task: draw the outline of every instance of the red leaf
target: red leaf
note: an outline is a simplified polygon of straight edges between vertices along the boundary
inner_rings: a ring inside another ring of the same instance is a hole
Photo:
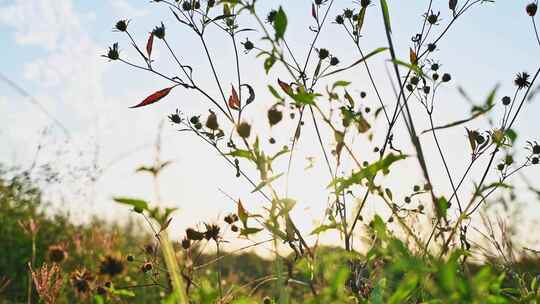
[[[278,78],[278,83],[280,87],[281,87],[283,91],[289,95],[292,95],[292,89],[290,85],[284,82],[279,79]]]
[[[175,86],[167,88],[158,91],[149,96],[140,103],[134,106],[130,107],[131,108],[136,108],[152,104],[160,100],[169,94],[170,92]]]
[[[315,5],[316,4],[312,3],[312,11],[311,9],[312,13],[312,17],[315,19],[317,19],[317,17]]]
[[[149,59],[151,56],[152,51],[153,47],[153,43],[154,37],[153,33],[150,33],[150,35],[147,42],[146,48]]]
[[[233,86],[232,88],[232,93],[230,97],[229,98],[228,104],[230,108],[237,110],[241,109],[240,108],[240,101],[237,92]]]

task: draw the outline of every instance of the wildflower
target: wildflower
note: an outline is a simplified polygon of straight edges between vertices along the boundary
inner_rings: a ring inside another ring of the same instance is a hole
[[[529,87],[531,84],[529,80],[530,76],[528,73],[524,72],[517,74],[515,80],[514,79],[514,84],[519,88],[517,89],[522,89],[526,87]]]
[[[451,79],[451,75],[447,73],[445,73],[444,75],[443,73],[442,80],[444,82],[449,82]]]
[[[106,57],[110,59],[111,60],[117,60],[121,57],[119,57],[119,52],[118,43],[114,43],[111,48],[110,46],[109,49],[106,56],[105,54],[104,57]]]
[[[537,9],[537,4],[535,3],[531,3],[526,6],[526,11],[529,16],[534,17],[536,15]]]
[[[123,263],[122,259],[112,255],[108,255],[101,261],[100,268],[100,273],[103,274],[108,275],[111,277],[113,277],[122,273],[125,269],[124,263]]]
[[[48,249],[48,256],[50,261],[56,263],[60,263],[64,261],[68,256],[68,254],[66,250],[64,245],[51,245]]]
[[[122,32],[123,32],[127,31],[128,23],[129,25],[129,20],[119,20],[115,25],[115,30]]]
[[[339,63],[340,62],[338,58],[336,57],[332,57],[330,61],[330,64],[333,66],[337,66]]]
[[[161,26],[158,26],[153,29],[152,34],[156,37],[160,39],[164,39],[165,37],[165,31],[166,33],[165,27],[163,23],[162,21]]]
[[[502,98],[502,102],[504,106],[506,106],[510,105],[511,101],[511,98],[509,96],[505,96]]]
[[[328,50],[323,48],[322,48],[318,50],[319,59],[322,60],[323,60],[329,57],[330,54]]]
[[[94,276],[89,272],[85,269],[81,270],[76,270],[71,274],[70,279],[72,285],[77,295],[82,298],[86,298],[92,290],[92,285],[94,281]]]
[[[206,124],[205,124],[207,128],[214,131],[219,129],[219,123],[218,123],[216,114],[214,112],[210,111],[210,114],[207,119]]]
[[[246,122],[241,122],[237,127],[237,131],[240,136],[241,137],[245,139],[249,137],[251,132],[251,126]]]
[[[271,126],[273,126],[277,124],[281,121],[283,117],[283,113],[275,108],[271,108],[268,112],[268,114],[267,114],[270,125]]]

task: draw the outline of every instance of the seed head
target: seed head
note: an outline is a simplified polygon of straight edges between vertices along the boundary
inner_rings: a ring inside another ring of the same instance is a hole
[[[266,20],[268,23],[272,23],[274,22],[277,15],[277,11],[275,10],[271,10],[267,16]]]
[[[339,63],[340,62],[338,58],[336,57],[332,57],[330,61],[330,64],[333,66],[337,66]]]
[[[532,164],[535,165],[539,164],[539,158],[537,157],[533,157],[531,161]]]
[[[120,20],[115,24],[115,28],[117,31],[124,32],[126,31],[129,23],[129,20]]]
[[[344,19],[342,15],[338,15],[337,17],[336,15],[335,22],[338,24],[342,24],[344,23]]]
[[[354,13],[353,12],[351,9],[347,8],[348,9],[345,9],[343,14],[345,18],[350,19],[352,18]]]
[[[100,273],[106,275],[110,275],[108,276],[113,277],[122,273],[125,269],[125,267],[123,261],[119,257],[111,255],[108,255],[101,261],[100,266]]]
[[[270,123],[270,126],[273,126],[277,124],[281,121],[283,117],[283,113],[275,108],[273,106],[268,112],[267,114],[269,123]]]
[[[502,98],[502,102],[504,106],[506,106],[510,105],[511,101],[511,98],[509,96],[505,96]]]
[[[535,144],[533,147],[533,153],[536,154],[540,154],[540,146],[539,144]]]
[[[360,1],[361,7],[365,7],[364,8],[370,5],[371,4],[371,0],[362,0]]]
[[[538,8],[536,3],[531,3],[526,6],[526,11],[529,16],[533,17],[535,16],[537,12],[537,8]]]
[[[51,262],[58,263],[60,263],[67,259],[68,255],[64,245],[53,245],[49,247],[48,252],[48,256]]]
[[[432,52],[436,50],[436,44],[432,43],[429,43],[427,46],[429,52]]]
[[[216,114],[215,113],[211,111],[207,119],[206,124],[205,124],[207,128],[214,131],[219,129],[219,125]]]
[[[158,26],[153,29],[152,34],[156,37],[160,39],[164,39],[165,35],[165,27],[163,23],[162,21],[161,26]]]
[[[330,54],[328,50],[323,48],[322,48],[318,50],[319,59],[322,60],[323,60],[329,57]]]
[[[182,9],[185,11],[190,11],[192,8],[191,1],[184,1],[182,4]]]
[[[207,229],[205,233],[204,232],[206,240],[211,240],[217,241],[219,238],[220,227],[218,225],[214,224],[205,224]]]
[[[514,80],[514,84],[519,88],[517,89],[522,89],[526,87],[529,87],[531,84],[529,80],[530,76],[528,73],[524,72],[517,74]]]
[[[249,137],[251,132],[251,126],[246,122],[241,122],[237,127],[237,131],[240,137],[244,138],[245,139]]]
[[[244,47],[246,53],[253,49],[254,48],[254,44],[248,39],[246,39],[246,41],[242,43]]]
[[[110,46],[107,54],[105,57],[109,58],[111,60],[117,60],[121,57],[119,57],[119,52],[118,43],[114,43],[111,48]]]
[[[444,75],[443,73],[442,80],[444,82],[449,82],[451,79],[451,75],[447,73],[445,73]]]

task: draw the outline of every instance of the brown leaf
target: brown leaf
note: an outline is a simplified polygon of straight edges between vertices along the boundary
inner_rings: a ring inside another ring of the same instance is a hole
[[[170,92],[175,86],[167,88],[158,91],[154,93],[146,98],[140,103],[134,106],[130,107],[131,108],[136,108],[149,105],[154,103],[160,100],[169,94]]]
[[[289,95],[293,94],[292,93],[292,89],[290,85],[284,82],[279,79],[278,78],[278,83],[282,90]]]
[[[412,65],[416,65],[418,60],[418,58],[416,53],[411,47],[410,49],[410,62]]]
[[[146,49],[149,59],[151,56],[152,51],[153,47],[153,43],[154,37],[153,33],[150,33],[150,35],[147,42]]]
[[[233,85],[232,89],[232,93],[229,99],[228,103],[229,107],[235,110],[239,110],[240,108],[240,102],[237,91],[236,90]]]

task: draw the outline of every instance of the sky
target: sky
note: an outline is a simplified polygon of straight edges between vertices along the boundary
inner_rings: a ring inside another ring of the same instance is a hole
[[[178,132],[165,118],[177,109],[189,114],[207,114],[208,105],[194,92],[176,90],[159,104],[135,110],[129,108],[151,93],[169,85],[164,80],[101,57],[112,43],[119,42],[122,56],[135,62],[138,58],[125,36],[111,30],[118,19],[130,19],[129,28],[138,44],[143,45],[150,31],[163,20],[167,28],[167,34],[175,51],[195,68],[195,78],[214,95],[218,94],[200,44],[191,33],[176,22],[167,8],[145,0],[84,1],[80,0],[0,0],[0,47],[3,57],[0,63],[0,73],[27,92],[33,99],[23,96],[3,80],[0,85],[0,163],[27,168],[34,162],[59,168],[62,182],[50,189],[51,196],[58,199],[52,208],[70,213],[76,221],[86,221],[92,216],[121,221],[133,216],[125,207],[115,205],[110,198],[118,195],[154,199],[153,184],[150,178],[134,172],[138,166],[152,164],[159,123],[163,121],[161,159],[175,161],[160,179],[162,205],[179,207],[171,227],[178,237],[186,227],[205,221],[216,221],[225,214],[235,210],[235,204],[228,196],[241,199],[250,210],[260,210],[264,204],[259,196],[251,194],[252,187],[234,176],[235,172],[225,165],[216,153],[194,136]],[[452,83],[442,89],[434,117],[440,123],[450,122],[466,116],[470,107],[457,92],[460,86],[481,103],[496,84],[500,84],[498,97],[513,92],[512,81],[515,74],[523,71],[534,72],[539,61],[537,41],[533,39],[531,22],[524,12],[525,0],[500,0],[476,7],[460,19],[440,44],[435,57],[453,77]],[[311,231],[317,220],[323,217],[328,195],[328,178],[311,125],[306,121],[306,139],[299,144],[289,184],[289,195],[299,201],[293,213],[302,231]],[[289,142],[286,128],[269,130],[263,115],[273,101],[265,87],[280,77],[279,69],[267,76],[262,73],[262,61],[252,52],[241,56],[242,73],[257,90],[257,100],[246,114],[246,119],[261,131],[261,138],[276,137],[280,146]],[[313,35],[306,27],[311,21],[309,0],[283,1],[259,0],[261,14],[282,5],[290,19],[286,39],[293,50],[302,61]],[[418,31],[428,1],[389,1],[395,43],[399,58],[407,58],[412,35]],[[441,132],[441,141],[456,178],[465,168],[468,150],[463,127]],[[236,82],[230,42],[212,30],[207,41],[225,87]],[[335,24],[328,24],[316,46],[327,48],[343,62],[352,62],[358,58],[353,47]],[[537,118],[540,108],[538,101],[527,104],[516,127],[519,133],[518,145],[525,146],[525,140],[540,140]],[[362,44],[364,51],[387,45],[377,4],[367,16]],[[385,181],[402,197],[416,184],[423,183],[415,161],[406,161],[398,171],[408,174],[391,176]],[[351,91],[355,94],[366,90],[373,109],[376,101],[363,69],[359,67],[333,80],[347,79],[353,82]],[[393,94],[385,70],[386,54],[371,61],[376,81],[384,84],[382,94],[386,100],[392,100]],[[163,44],[156,43],[154,54],[157,66],[166,73],[178,73]],[[438,154],[428,153],[427,160],[433,167],[432,176],[441,189],[450,190]],[[441,11],[440,30],[450,19],[446,1],[434,0],[434,11]],[[376,143],[358,142],[363,160],[374,161],[376,155],[370,152]],[[538,202],[528,202],[526,212],[530,219],[539,214]],[[343,7],[355,5],[352,1],[338,0],[330,16],[335,16]],[[239,36],[262,44],[258,32],[245,32]],[[527,168],[527,174],[537,187],[538,168]],[[434,152],[431,138],[421,138],[426,150]],[[419,115],[416,123],[419,130],[427,125],[425,116]],[[313,169],[303,170],[312,155],[317,160]],[[467,125],[472,128],[485,127],[485,122],[480,119]],[[87,175],[95,167],[101,169],[99,176]],[[56,118],[69,134],[52,122],[51,117]],[[378,207],[368,205],[368,212],[378,212]],[[523,238],[529,243],[538,241],[527,235]],[[397,143],[409,149],[407,139]],[[329,235],[326,240],[335,242],[337,235]],[[270,152],[277,147],[264,144]],[[248,17],[246,25],[256,27]],[[384,123],[374,127],[384,131]],[[332,134],[322,134],[330,140]],[[45,116],[40,107],[50,114]]]

